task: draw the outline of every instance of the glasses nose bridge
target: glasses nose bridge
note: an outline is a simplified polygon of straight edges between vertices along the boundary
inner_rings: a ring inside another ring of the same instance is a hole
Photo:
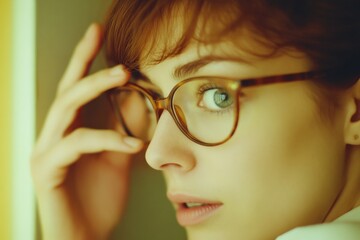
[[[171,113],[170,103],[170,99],[168,98],[163,98],[155,100],[155,108],[157,119],[159,119],[164,110],[169,110],[167,111]]]

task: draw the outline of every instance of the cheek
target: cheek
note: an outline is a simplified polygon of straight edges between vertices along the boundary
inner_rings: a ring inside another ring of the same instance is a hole
[[[300,91],[290,91],[290,94],[279,93],[277,97],[259,99],[252,111],[250,103],[242,109],[240,121],[237,131],[234,137],[222,147],[222,158],[225,159],[217,169],[224,174],[217,179],[223,179],[222,186],[228,186],[225,193],[232,207],[231,211],[238,216],[245,229],[253,224],[262,226],[264,230],[282,232],[295,226],[314,223],[322,221],[335,199],[341,187],[342,181],[343,158],[344,148],[341,143],[341,131],[336,131],[336,126],[331,130],[325,128],[315,116],[316,105]]]

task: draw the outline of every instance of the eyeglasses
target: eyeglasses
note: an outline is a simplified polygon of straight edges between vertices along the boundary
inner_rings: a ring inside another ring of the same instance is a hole
[[[231,138],[235,132],[238,124],[241,106],[239,99],[240,99],[243,88],[284,82],[288,82],[311,79],[321,75],[321,73],[312,71],[314,72],[306,72],[257,78],[234,80],[211,77],[197,77],[184,80],[175,85],[167,97],[161,96],[161,91],[147,81],[138,78],[134,78],[123,86],[117,88],[111,89],[108,93],[109,98],[115,114],[121,125],[125,134],[142,139],[147,142],[152,139],[158,121],[163,111],[167,110],[170,114],[178,127],[185,136],[192,141],[201,145],[208,146],[214,146],[222,144]]]

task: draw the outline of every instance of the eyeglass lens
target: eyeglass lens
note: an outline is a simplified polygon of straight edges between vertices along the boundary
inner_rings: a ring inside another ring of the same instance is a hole
[[[225,140],[232,132],[236,124],[237,118],[237,92],[233,85],[233,81],[228,81],[221,79],[203,79],[199,78],[186,82],[176,89],[174,93],[171,107],[177,122],[184,133],[189,137],[205,143],[214,144]],[[149,142],[152,138],[157,124],[156,116],[156,112],[147,96],[140,91],[128,88],[126,89],[121,89],[115,94],[115,99],[121,121],[125,128],[134,136]]]

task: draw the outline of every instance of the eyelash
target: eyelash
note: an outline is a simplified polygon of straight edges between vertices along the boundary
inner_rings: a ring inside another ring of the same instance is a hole
[[[209,83],[201,85],[197,91],[197,94],[203,94],[205,91],[213,89],[219,89],[217,88],[221,89],[222,87],[217,85],[214,83]],[[241,91],[240,94],[240,98],[241,98],[245,97],[245,93]]]
[[[198,95],[202,95],[205,92],[209,90],[214,89],[221,88],[221,87],[213,83],[206,83],[208,84],[204,84],[200,86],[197,92]]]

